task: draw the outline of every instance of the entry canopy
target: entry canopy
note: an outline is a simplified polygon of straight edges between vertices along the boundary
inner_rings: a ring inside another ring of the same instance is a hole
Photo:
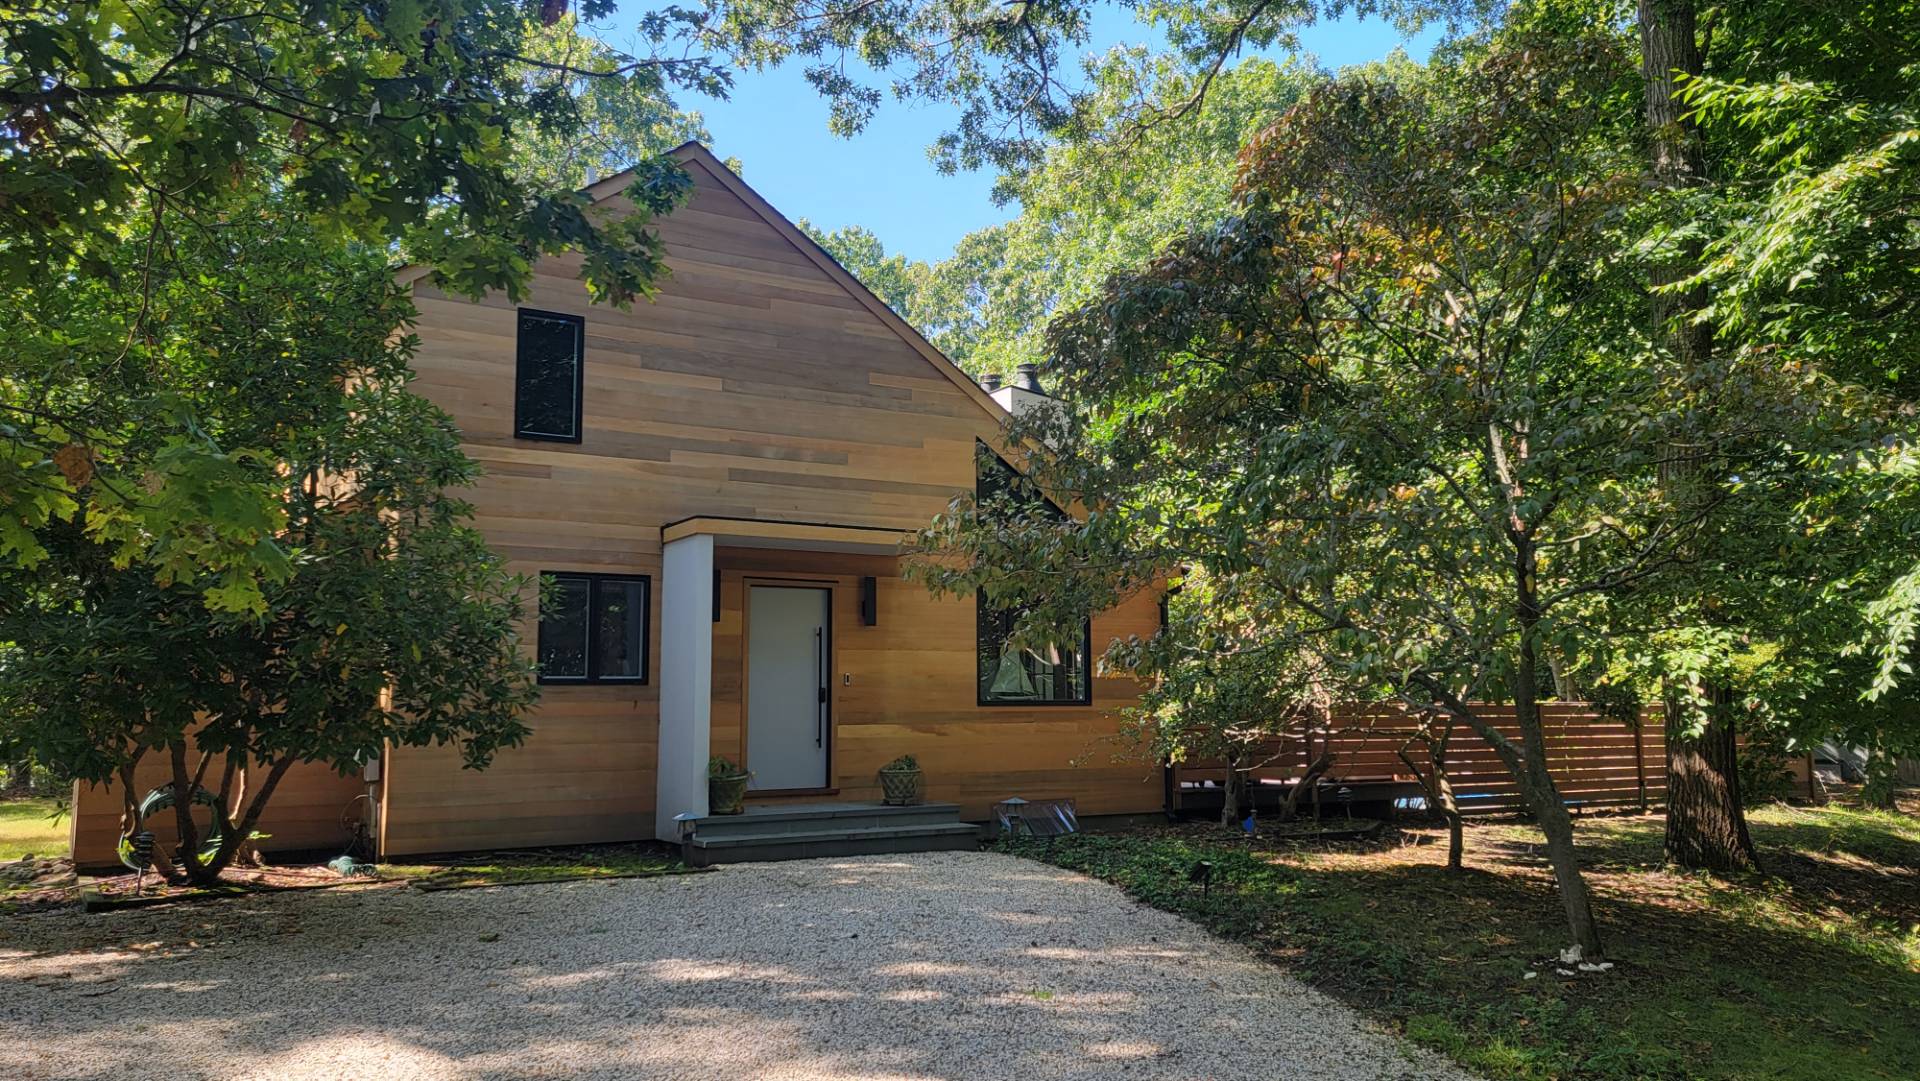
[[[887,527],[858,526],[705,516],[681,519],[662,528],[662,543],[667,544],[695,535],[711,535],[716,546],[820,551],[897,556],[912,534],[911,530]]]

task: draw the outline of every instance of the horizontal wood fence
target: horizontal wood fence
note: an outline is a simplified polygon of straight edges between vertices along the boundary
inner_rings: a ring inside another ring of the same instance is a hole
[[[1267,741],[1247,763],[1252,797],[1261,805],[1285,795],[1323,752],[1333,755],[1333,764],[1320,781],[1322,802],[1343,788],[1356,803],[1419,794],[1418,780],[1398,754],[1403,747],[1424,769],[1426,746],[1407,742],[1420,727],[1416,719],[1399,710],[1373,710],[1337,707],[1325,728]],[[1558,703],[1542,707],[1550,770],[1565,802],[1577,809],[1642,809],[1664,805],[1666,782],[1664,727],[1657,710],[1645,711],[1637,725],[1602,716],[1584,703]],[[1448,775],[1463,814],[1517,813],[1525,810],[1522,793],[1494,749],[1473,728],[1456,723],[1444,757]],[[1217,805],[1227,772],[1224,761],[1176,762],[1168,771],[1168,809],[1175,811]],[[1507,738],[1520,742],[1520,732],[1512,706],[1479,706],[1476,710]]]

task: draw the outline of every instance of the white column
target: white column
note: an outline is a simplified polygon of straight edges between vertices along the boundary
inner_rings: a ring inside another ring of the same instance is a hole
[[[656,837],[670,842],[679,840],[675,816],[689,812],[702,817],[708,813],[706,766],[710,753],[714,540],[711,535],[697,534],[667,543],[663,549],[661,670],[659,674],[660,713],[656,786]]]

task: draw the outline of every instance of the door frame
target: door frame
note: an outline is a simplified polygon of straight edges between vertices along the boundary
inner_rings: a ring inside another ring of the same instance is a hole
[[[823,784],[818,787],[775,789],[748,789],[746,799],[836,795],[840,790],[835,781],[834,767],[837,721],[832,676],[839,668],[833,618],[838,580],[834,578],[788,575],[744,574],[742,578],[740,657],[740,743],[743,768],[751,771],[749,757],[751,717],[750,712],[750,654],[752,607],[752,590],[755,586],[820,590],[826,594],[826,616],[823,634],[826,671],[823,675],[826,694],[823,746],[824,751]]]

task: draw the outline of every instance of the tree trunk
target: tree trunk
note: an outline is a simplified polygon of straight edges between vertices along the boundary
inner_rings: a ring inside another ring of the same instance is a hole
[[[1638,0],[1638,18],[1642,49],[1642,70],[1654,181],[1664,188],[1681,189],[1703,186],[1707,178],[1703,136],[1677,96],[1682,82],[1703,72],[1703,59],[1697,40],[1695,0]],[[1708,297],[1704,284],[1678,292],[1661,289],[1692,276],[1698,268],[1700,241],[1688,240],[1674,263],[1653,265],[1649,272],[1655,332],[1667,334],[1677,357],[1689,367],[1707,360],[1713,352],[1713,327],[1692,317],[1707,306]]]
[[[1739,785],[1738,755],[1730,690],[1716,687],[1709,722],[1697,736],[1686,732],[1677,700],[1666,703],[1668,784],[1665,850],[1668,861],[1681,866],[1723,872],[1757,871],[1758,861],[1745,819]]]
[[[1550,861],[1573,938],[1588,961],[1602,957],[1602,946],[1592,908],[1590,892],[1584,880],[1575,843],[1572,818],[1550,773],[1536,686],[1534,632],[1536,617],[1532,612],[1530,590],[1522,583],[1520,662],[1513,678],[1516,721],[1521,730],[1524,755],[1521,785],[1530,808],[1545,837]]]
[[[1671,708],[1667,714],[1669,802],[1666,855],[1670,861],[1685,867],[1743,871],[1757,867],[1741,804],[1732,712],[1717,710],[1713,721],[1696,736],[1675,725]],[[1703,186],[1708,178],[1703,135],[1677,95],[1685,79],[1702,74],[1704,61],[1698,42],[1697,0],[1638,0],[1637,15],[1642,48],[1642,69],[1654,180],[1664,188],[1681,189]],[[1654,265],[1649,271],[1655,332],[1668,334],[1676,358],[1689,370],[1697,370],[1711,358],[1714,347],[1713,327],[1698,318],[1710,300],[1703,284],[1677,292],[1661,288],[1683,281],[1698,271],[1699,241],[1689,240],[1673,263]],[[1662,478],[1680,500],[1687,498],[1688,490],[1708,481],[1689,458],[1689,447],[1670,447]],[[1717,687],[1716,702],[1732,693]]]
[[[1449,831],[1448,867],[1449,871],[1461,871],[1463,867],[1463,852],[1464,836],[1463,821],[1449,777],[1440,755],[1436,755],[1434,762],[1434,779],[1433,788],[1436,798],[1436,806]]]
[[[1243,758],[1238,752],[1227,755],[1220,825],[1227,829],[1238,829],[1240,821],[1244,816],[1241,811],[1246,791],[1246,775],[1241,769]]]
[[[1289,792],[1279,811],[1278,817],[1281,822],[1290,822],[1296,817],[1299,798],[1305,792],[1310,790],[1317,793],[1319,779],[1334,763],[1334,756],[1330,753],[1322,753],[1310,766]]]
[[[1894,793],[1897,780],[1898,760],[1876,741],[1869,746],[1865,765],[1862,798],[1864,805],[1871,809],[1890,811],[1897,809]]]
[[[192,817],[193,794],[198,786],[195,780],[200,774],[189,775],[186,764],[186,750],[184,741],[177,741],[168,746],[173,772],[174,805],[177,833],[176,864],[193,884],[201,886],[215,885],[224,864],[203,863],[199,858],[201,840],[198,828]]]
[[[1421,784],[1427,796],[1430,813],[1446,824],[1449,830],[1448,867],[1450,871],[1462,871],[1464,837],[1463,822],[1445,762],[1446,751],[1451,734],[1451,725],[1445,734],[1434,734],[1430,722],[1408,742],[1422,742],[1426,752],[1427,765],[1423,767],[1408,754],[1404,745],[1397,753]]]

